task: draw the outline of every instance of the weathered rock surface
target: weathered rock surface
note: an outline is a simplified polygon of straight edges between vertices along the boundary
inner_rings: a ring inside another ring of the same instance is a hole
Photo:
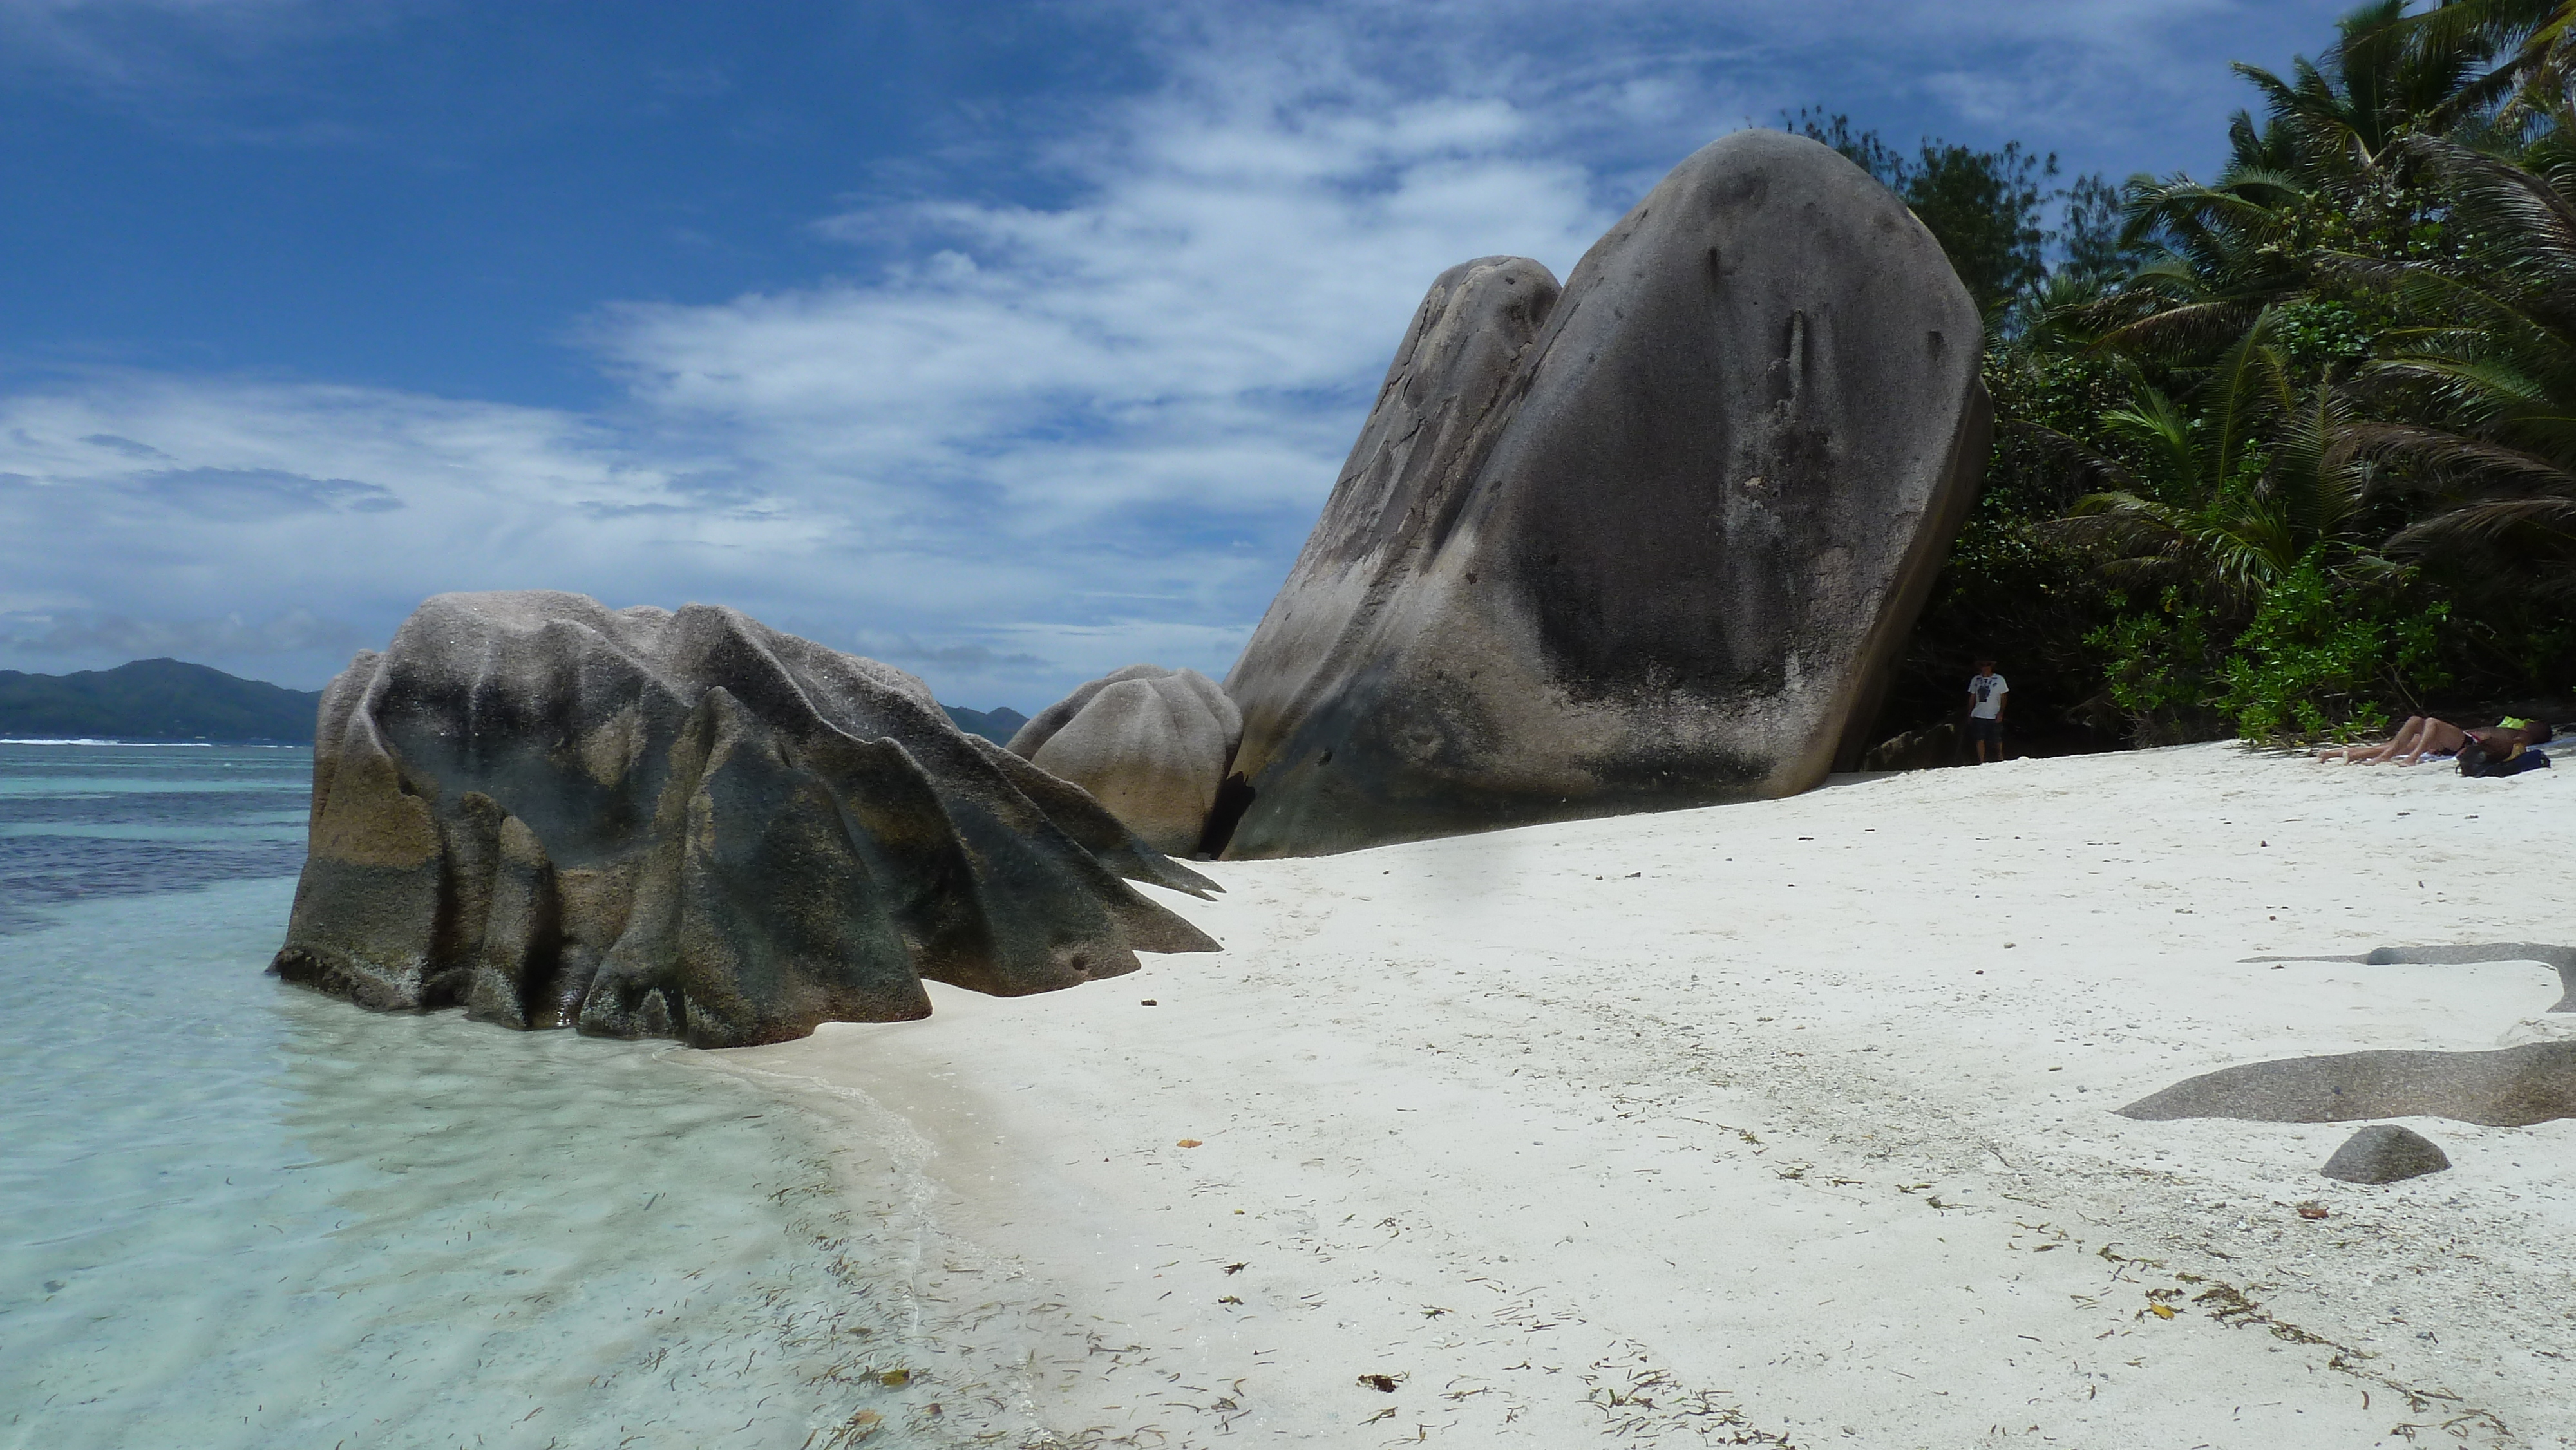
[[[2384,1184],[2446,1170],[2453,1166],[2438,1145],[2402,1125],[2380,1124],[2361,1129],[2343,1144],[2321,1169],[2323,1176],[2353,1183]]]
[[[1049,990],[1135,969],[1134,951],[1215,950],[1215,942],[1130,888],[1121,876],[1201,893],[1212,884],[1150,850],[1091,800],[1003,749],[956,730],[917,678],[708,607],[612,610],[579,595],[535,592],[440,596],[420,606],[383,654],[363,653],[323,694],[308,855],[277,972],[286,979],[387,1011],[450,1006],[515,1027],[571,1026],[604,1036],[670,1035],[703,1047],[801,1038],[822,1021],[892,1021],[928,1015],[923,977],[1005,996]]]
[[[1583,258],[1562,290],[1537,262],[1496,256],[1455,267],[1437,279],[1408,331],[1323,516],[1226,685],[1246,716],[1236,767],[1254,793],[1225,854],[1241,857],[1316,853],[1523,822],[1791,794],[1859,756],[1887,671],[1973,498],[1991,423],[1978,375],[1982,321],[1937,243],[1896,198],[1829,147],[1774,131],[1740,131],[1685,160]]]
[[[1214,681],[1196,671],[1140,664],[1128,666],[1082,686],[1029,721],[1012,738],[1009,749],[1049,773],[1081,786],[1154,850],[1176,853],[1195,852],[1242,734],[1241,712]]]
[[[2328,1122],[2401,1117],[2439,1117],[2491,1126],[2516,1127],[2576,1116],[2576,1043],[2557,1042],[2471,1052],[2381,1050],[2278,1060],[2237,1066],[2194,1077],[2118,1110],[2122,1116],[2146,1121],[2206,1117],[2278,1122]]]

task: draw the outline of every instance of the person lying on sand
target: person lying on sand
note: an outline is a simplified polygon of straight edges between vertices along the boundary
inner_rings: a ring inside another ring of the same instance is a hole
[[[2466,732],[2459,727],[2433,717],[2411,716],[2388,741],[2372,746],[2351,745],[2317,752],[2318,760],[2340,759],[2347,764],[2376,764],[2394,758],[2402,765],[2411,765],[2426,754],[2445,756],[2455,753],[2466,738]]]
[[[2471,733],[2456,726],[2432,717],[2411,716],[2390,740],[2376,746],[2349,746],[2318,751],[2318,760],[2341,758],[2347,764],[2375,764],[2394,758],[2401,765],[2412,765],[2425,756],[2446,757],[2456,755]],[[2494,729],[2519,733],[2519,743],[2526,746],[2546,742],[2552,738],[2551,726],[2517,717],[2507,717]]]

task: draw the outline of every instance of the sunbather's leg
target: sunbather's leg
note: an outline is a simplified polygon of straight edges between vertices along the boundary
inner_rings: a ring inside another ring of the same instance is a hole
[[[2346,763],[2369,764],[2379,763],[2416,747],[2416,742],[2428,724],[2425,717],[2410,717],[2390,739],[2376,747],[2358,747],[2347,749],[2343,757]]]
[[[2427,718],[2411,752],[2400,756],[2397,761],[2401,765],[2413,765],[2426,754],[2443,755],[2455,754],[2466,741],[2466,733],[2458,727],[2436,719]]]

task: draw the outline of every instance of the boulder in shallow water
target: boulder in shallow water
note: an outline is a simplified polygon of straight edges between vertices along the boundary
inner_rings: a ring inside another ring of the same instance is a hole
[[[2324,1176],[2347,1182],[2383,1184],[2447,1170],[2452,1166],[2445,1153],[2429,1139],[2401,1125],[2381,1124],[2361,1129],[2348,1139],[2320,1170]]]
[[[1892,194],[1827,146],[1778,132],[1744,130],[1686,159],[1584,257],[1564,286],[1528,259],[1488,257],[1442,274],[1418,311],[1318,526],[1226,684],[1246,718],[1235,767],[1253,793],[1225,853],[1229,857],[1309,854],[1526,822],[1791,794],[1856,761],[1892,662],[1972,501],[1991,418],[1978,376],[1983,321],[1937,243]]]
[[[1081,786],[1148,845],[1163,852],[1186,853],[1196,851],[1242,732],[1241,712],[1214,681],[1197,671],[1140,664],[1128,666],[1082,686],[1029,721],[1010,741],[1011,750],[1053,775]]]
[[[457,1006],[498,1023],[729,1046],[801,1038],[822,1021],[894,1021],[928,1015],[925,977],[1004,996],[1043,991],[1134,970],[1135,952],[1216,950],[1213,940],[1133,890],[1122,877],[1204,894],[1213,884],[1151,850],[1089,798],[1009,752],[956,729],[917,678],[710,607],[612,610],[577,594],[532,592],[441,596],[421,605],[383,654],[363,653],[323,694],[309,848],[277,973],[379,1010]]]

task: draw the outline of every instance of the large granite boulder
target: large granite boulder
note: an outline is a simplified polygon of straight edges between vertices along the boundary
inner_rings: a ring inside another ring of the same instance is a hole
[[[535,592],[440,596],[420,606],[383,654],[363,653],[323,694],[308,856],[276,973],[379,1010],[463,1006],[469,1014],[518,1027],[573,1026],[595,1035],[672,1035],[699,1047],[801,1038],[822,1021],[893,1021],[927,1015],[924,977],[1005,996],[1044,991],[1134,970],[1134,951],[1213,951],[1215,942],[1131,888],[1122,877],[1202,894],[1212,883],[1153,852],[1084,794],[999,747],[955,729],[918,679],[710,607],[612,610],[575,594]]]
[[[1990,409],[1978,379],[1982,320],[1937,243],[1893,195],[1828,147],[1784,133],[1746,130],[1713,143],[1680,165],[1583,258],[1562,290],[1537,262],[1487,257],[1442,274],[1413,320],[1318,526],[1226,684],[1246,720],[1234,767],[1253,792],[1225,853],[1237,857],[1309,854],[1531,821],[1792,794],[1858,757],[1887,674],[1971,501],[1989,438]]]
[[[1009,749],[1052,775],[1081,786],[1151,848],[1172,853],[1196,852],[1242,733],[1241,712],[1214,681],[1197,671],[1140,664],[1128,666],[1082,686],[1029,721],[1012,738]]]

